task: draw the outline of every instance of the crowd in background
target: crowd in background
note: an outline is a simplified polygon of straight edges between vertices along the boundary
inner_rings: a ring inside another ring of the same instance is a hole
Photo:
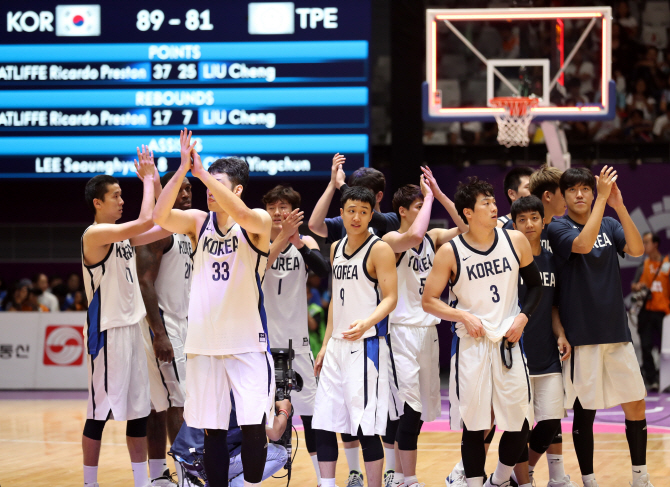
[[[49,277],[43,273],[38,273],[31,279],[25,278],[18,280],[8,287],[0,278],[0,311],[39,311],[43,312],[60,311],[82,311],[88,309],[88,304],[83,288],[80,274],[72,273],[64,280],[58,276]]]

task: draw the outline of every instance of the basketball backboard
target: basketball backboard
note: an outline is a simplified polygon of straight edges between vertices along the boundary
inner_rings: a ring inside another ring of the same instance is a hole
[[[611,7],[548,8],[428,9],[426,13],[426,81],[423,88],[423,120],[430,122],[474,121],[494,121],[494,115],[504,110],[491,105],[491,98],[522,95],[540,98],[533,110],[533,121],[606,120],[614,117],[616,105],[615,84],[612,80],[611,53],[612,26]]]

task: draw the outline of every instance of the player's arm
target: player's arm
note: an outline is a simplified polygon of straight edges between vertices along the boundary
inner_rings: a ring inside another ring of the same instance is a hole
[[[552,328],[554,335],[557,339],[557,343],[561,357],[561,361],[565,361],[570,357],[571,351],[571,346],[568,341],[566,337],[565,331],[560,318],[559,308],[556,306],[552,306]]]
[[[309,229],[317,235],[323,237],[327,237],[328,233],[328,229],[325,221],[331,202],[336,190],[340,189],[345,180],[345,175],[342,166],[346,160],[344,156],[338,153],[333,158],[333,163],[331,169],[331,178],[327,187],[323,194],[319,199],[310,217],[308,224]]]
[[[288,241],[293,244],[300,253],[307,266],[308,270],[312,271],[318,276],[322,278],[327,277],[330,271],[330,267],[329,263],[320,251],[318,244],[312,236],[300,236],[297,230]]]
[[[515,230],[508,230],[509,235],[515,250],[519,259],[519,274],[526,286],[527,290],[523,305],[520,312],[515,318],[509,329],[505,335],[509,342],[516,342],[520,340],[524,329],[530,317],[539,304],[542,297],[542,285],[539,268],[535,262],[530,244],[526,237],[520,232]]]
[[[572,247],[572,252],[580,254],[587,254],[591,251],[599,233],[605,208],[613,186],[618,176],[613,167],[604,166],[601,171],[600,175],[596,176],[597,184],[597,196],[590,216],[586,224],[577,237],[573,240]]]
[[[266,436],[272,441],[278,441],[282,436],[287,426],[288,418],[279,412],[284,411],[289,415],[292,407],[289,399],[285,399],[282,401],[275,401],[275,415],[272,428],[266,427]]]
[[[180,132],[181,156],[181,163],[176,173],[164,187],[153,211],[153,218],[154,222],[170,232],[188,235],[196,243],[199,228],[208,214],[199,210],[183,210],[172,209],[178,195],[183,181],[192,165],[191,158],[191,151],[195,148],[196,142],[191,143],[192,133],[185,129]]]
[[[298,232],[299,227],[302,223],[304,217],[304,213],[298,207],[290,213],[286,213],[282,214],[282,229],[275,240],[270,243],[270,246],[268,260],[266,268],[270,269],[279,255],[286,247],[289,241],[289,239],[293,234]]]
[[[150,328],[154,335],[152,343],[156,357],[163,362],[171,362],[175,356],[160,315],[157,294],[155,288],[155,281],[158,275],[163,254],[168,245],[172,243],[172,236],[146,245],[136,247],[136,259],[137,273],[143,301],[146,309],[146,318]]]
[[[141,177],[143,185],[143,197],[140,214],[136,220],[120,224],[98,224],[93,226],[83,235],[84,254],[90,257],[92,264],[100,261],[107,252],[106,246],[126,239],[130,239],[151,229],[153,225],[152,214],[154,207],[154,178],[155,166],[148,150],[144,145],[141,153],[138,148],[139,162],[135,162],[137,171]]]
[[[420,182],[421,191],[424,197],[423,205],[419,211],[415,220],[406,232],[402,233],[394,231],[385,234],[382,239],[389,245],[395,254],[399,254],[419,245],[420,245],[427,231],[430,220],[432,204],[434,199],[433,193],[426,180],[426,177],[422,175]]]
[[[475,316],[465,311],[454,308],[441,300],[441,296],[445,289],[452,274],[455,275],[457,268],[456,256],[451,245],[445,245],[438,250],[433,263],[433,267],[426,280],[424,291],[422,297],[422,306],[424,311],[443,320],[463,323],[469,335],[475,338],[484,336],[485,332],[481,321]]]
[[[623,229],[626,244],[623,249],[625,253],[634,257],[638,257],[644,255],[644,245],[640,233],[624,205],[621,191],[614,181],[607,203],[616,211]]]
[[[429,236],[434,243],[437,250],[457,236],[462,233],[461,229],[458,227],[449,229],[437,228],[431,229],[428,233]]]
[[[154,166],[154,197],[157,201],[162,191],[162,188],[160,179],[160,175],[158,171],[157,167]],[[143,180],[143,177],[138,170],[136,174],[141,181]],[[153,163],[153,151],[150,151],[150,156]],[[140,155],[139,148],[138,149],[138,156]],[[137,169],[137,164],[136,167]]]
[[[315,377],[318,377],[320,373],[325,355],[327,346],[332,336],[333,328],[333,311],[334,305],[331,300],[331,304],[328,308],[327,324],[322,345],[320,350],[315,359],[314,372]],[[339,241],[335,241],[331,246],[330,251],[330,265],[332,266],[335,248],[336,248]]]
[[[389,245],[387,245],[383,242],[378,242],[372,246],[369,257],[369,261],[373,269],[382,293],[383,298],[377,306],[371,315],[364,319],[355,321],[351,324],[349,330],[343,331],[343,338],[347,340],[355,340],[360,339],[367,330],[387,317],[397,304],[397,275],[395,254]]]
[[[452,200],[443,193],[438,184],[429,167],[427,166],[421,168],[427,180],[436,200],[442,204],[445,209],[446,209],[455,225],[459,228],[461,233],[464,233],[468,231],[469,227],[463,220],[458,213]]]

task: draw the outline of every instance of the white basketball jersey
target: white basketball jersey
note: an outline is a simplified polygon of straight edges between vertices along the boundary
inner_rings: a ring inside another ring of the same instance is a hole
[[[462,234],[450,241],[454,251],[458,269],[455,279],[450,288],[450,302],[451,306],[468,312],[478,317],[484,326],[488,337],[493,341],[498,341],[503,337],[520,311],[518,300],[518,287],[519,259],[512,244],[507,230],[496,228],[494,242],[487,251],[479,251],[468,245]],[[463,323],[456,323],[457,331],[464,328]]]
[[[420,326],[429,326],[438,324],[440,319],[424,311],[421,302],[425,282],[432,268],[435,255],[434,244],[429,236],[425,235],[418,251],[413,248],[403,252],[396,265],[398,281],[398,299],[396,307],[391,313],[389,318],[390,324],[396,324]]]
[[[83,274],[86,294],[89,305],[87,322],[89,330],[103,331],[113,328],[137,324],[145,316],[146,312],[137,277],[135,249],[131,245],[128,239],[111,244],[108,253],[102,261],[94,265],[89,266],[84,263],[83,246],[83,235],[82,237],[82,256]]]
[[[338,242],[333,256],[332,285],[333,327],[332,338],[342,338],[342,332],[349,330],[352,323],[357,320],[366,318],[371,315],[381,300],[382,296],[376,279],[372,279],[367,273],[366,264],[372,246],[382,239],[374,235],[370,235],[364,243],[351,255],[346,255],[345,248],[348,240],[346,236]],[[376,336],[384,336],[388,334],[388,316],[367,331],[360,339]]]
[[[189,298],[193,265],[191,260],[192,246],[190,238],[185,235],[173,234],[171,247],[163,253],[159,270],[155,283],[159,307],[163,312],[180,319],[185,319],[188,315]]]
[[[274,347],[287,347],[290,339],[296,354],[309,353],[310,349],[307,314],[307,300],[306,295],[307,269],[301,253],[290,243],[287,248],[279,254],[276,260],[266,272],[263,282],[263,292],[265,300],[265,307],[268,320],[268,333]]]
[[[270,346],[267,333],[267,325],[261,286],[266,267],[268,254],[257,249],[251,242],[245,230],[235,223],[224,235],[217,225],[216,212],[210,212],[203,224],[193,259],[193,271],[188,316],[188,332],[184,350],[188,353],[207,355],[225,355],[269,351]]]

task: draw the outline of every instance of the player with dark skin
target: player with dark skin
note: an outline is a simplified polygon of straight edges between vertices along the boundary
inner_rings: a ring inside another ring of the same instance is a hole
[[[153,335],[152,345],[157,359],[162,362],[172,362],[174,355],[172,344],[167,334],[160,315],[157,293],[154,284],[158,275],[163,254],[173,245],[172,235],[148,245],[137,247],[137,272],[143,299],[147,313],[146,318]],[[165,459],[167,437],[171,444],[175,439],[183,422],[183,407],[169,407],[166,411],[156,412],[153,408],[148,418],[147,429],[148,455],[150,459]],[[192,187],[190,181],[185,177],[182,183],[173,208],[181,210],[191,209],[192,201]]]

